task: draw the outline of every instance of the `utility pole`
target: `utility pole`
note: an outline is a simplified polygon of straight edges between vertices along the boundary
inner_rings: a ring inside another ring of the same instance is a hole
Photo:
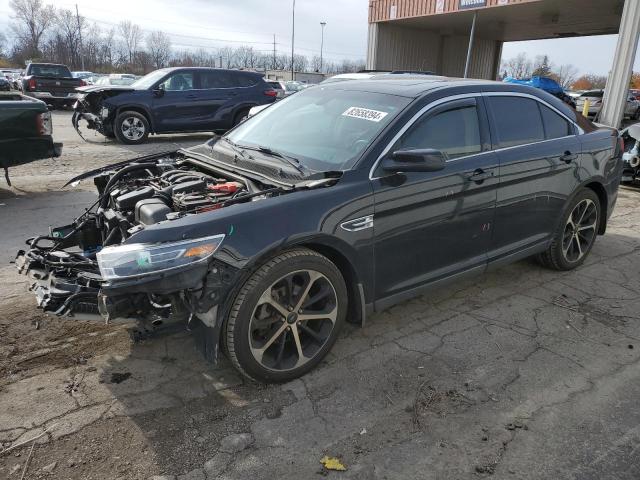
[[[273,34],[273,54],[272,69],[275,70],[276,70],[276,36],[277,35]]]
[[[295,6],[296,0],[293,0],[292,17],[292,39],[291,62],[291,81],[295,80],[294,57],[294,53],[295,31]]]
[[[77,21],[78,27],[79,40],[80,46],[79,50],[81,61],[81,68],[84,72],[85,68],[84,57],[82,50],[82,35],[81,30],[80,19],[78,9],[78,5],[76,4],[75,3]]]
[[[324,33],[324,29],[327,23],[325,21],[321,21],[320,23],[321,27],[321,40],[320,61],[320,66],[319,73],[322,73],[323,67],[323,53]]]

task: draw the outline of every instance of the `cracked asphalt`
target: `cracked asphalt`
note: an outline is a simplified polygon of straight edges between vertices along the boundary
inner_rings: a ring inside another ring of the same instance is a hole
[[[93,479],[305,479],[322,477],[352,479],[640,479],[640,323],[640,189],[623,188],[606,236],[599,238],[586,264],[573,272],[559,273],[543,269],[532,261],[524,261],[401,304],[368,318],[365,329],[349,325],[324,363],[300,380],[281,385],[260,386],[243,381],[226,360],[214,367],[203,360],[188,332],[178,332],[134,343],[123,325],[108,326],[46,317],[37,312],[26,282],[7,263],[20,236],[38,232],[80,210],[89,194],[50,192],[62,185],[56,177],[33,185],[36,176],[46,177],[47,166],[32,166],[31,180],[26,167],[14,177],[15,189],[0,191],[0,221],[16,226],[0,233],[3,254],[0,285],[0,478],[19,479],[26,467],[25,478]],[[66,114],[56,115],[56,130],[71,147],[61,160],[72,174],[89,165],[94,145],[84,145],[65,133]],[[325,471],[319,461],[325,455],[339,458],[347,469],[343,472]],[[65,208],[51,209],[54,200]],[[107,145],[118,155],[120,147]]]

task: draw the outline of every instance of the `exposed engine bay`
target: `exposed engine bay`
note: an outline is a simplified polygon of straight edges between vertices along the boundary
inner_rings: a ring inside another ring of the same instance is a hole
[[[623,130],[620,135],[624,142],[623,163],[623,169],[622,182],[633,182],[640,181],[640,125],[636,124]]]
[[[16,261],[19,270],[34,279],[31,288],[36,295],[39,308],[57,315],[103,318],[107,321],[133,318],[151,326],[177,320],[190,320],[202,307],[197,306],[206,282],[214,283],[220,280],[230,267],[224,264],[211,268],[217,260],[210,258],[221,242],[224,235],[178,242],[142,245],[135,243],[135,235],[151,226],[217,210],[234,204],[259,201],[288,192],[287,188],[277,187],[228,172],[187,157],[180,152],[151,156],[113,166],[92,176],[99,195],[95,204],[69,225],[51,229],[49,234],[27,240],[28,250],[19,252]],[[168,270],[173,275],[171,284],[166,280]],[[152,289],[146,287],[157,272]],[[144,275],[146,286],[140,286],[140,275]],[[181,273],[181,267],[191,267],[187,273]]]

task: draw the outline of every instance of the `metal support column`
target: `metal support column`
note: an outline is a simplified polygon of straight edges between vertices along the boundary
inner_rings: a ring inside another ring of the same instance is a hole
[[[636,55],[640,30],[640,0],[626,0],[622,15],[616,50],[611,71],[606,85],[602,110],[600,114],[599,122],[610,126],[619,127],[622,120],[627,99],[632,70]]]
[[[477,12],[474,12],[473,20],[471,30],[465,67],[464,74],[464,78],[468,78],[468,76],[470,65],[475,35],[476,24],[477,18]]]

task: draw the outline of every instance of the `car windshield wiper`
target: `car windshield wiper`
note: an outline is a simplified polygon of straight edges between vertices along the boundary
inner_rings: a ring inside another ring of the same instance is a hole
[[[244,158],[246,158],[245,154],[238,144],[237,144],[226,137],[225,138],[224,136],[220,139],[225,141],[228,145],[230,145],[233,151],[238,154]],[[211,146],[212,150],[215,145],[215,143]]]
[[[254,146],[242,145],[236,145],[237,148],[248,150],[258,151],[265,154],[281,160],[291,166],[299,172],[304,175],[305,173],[305,169],[298,159],[281,153],[270,148],[265,146],[258,145]]]

